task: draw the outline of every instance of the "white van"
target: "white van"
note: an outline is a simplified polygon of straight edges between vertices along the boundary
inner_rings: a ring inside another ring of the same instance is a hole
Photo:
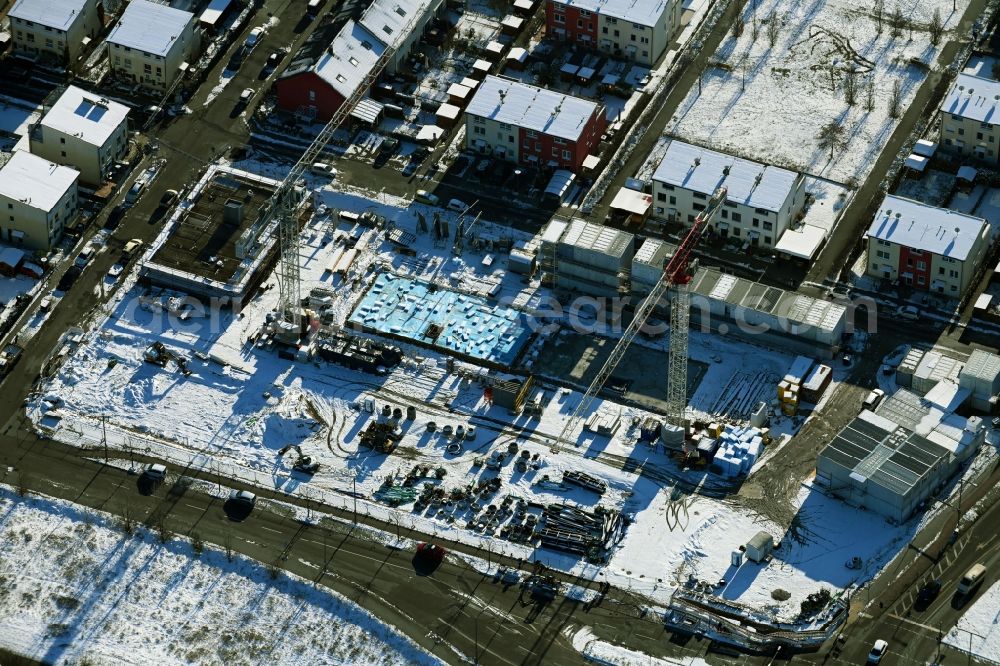
[[[869,393],[863,402],[863,409],[874,410],[880,403],[885,395],[883,390],[876,388]]]
[[[337,171],[332,165],[326,163],[320,162],[311,164],[311,171],[316,174],[323,175],[336,175]]]
[[[962,596],[968,595],[975,591],[982,583],[987,571],[986,567],[981,563],[977,563],[970,568],[963,576],[958,585],[957,589],[957,593]]]

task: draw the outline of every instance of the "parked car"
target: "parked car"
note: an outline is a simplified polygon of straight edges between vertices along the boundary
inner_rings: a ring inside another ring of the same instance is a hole
[[[874,410],[880,403],[886,394],[883,390],[876,388],[869,392],[863,402],[863,408],[870,410]]]
[[[79,266],[73,265],[68,268],[61,278],[57,285],[57,290],[63,292],[67,291],[75,282],[80,277],[82,270]]]
[[[440,200],[438,196],[425,190],[417,189],[414,200],[420,203],[431,205],[438,205]]]
[[[259,26],[252,29],[248,35],[245,41],[245,47],[252,48],[257,45],[264,33],[264,28]]]
[[[175,203],[179,199],[179,194],[177,190],[172,189],[168,189],[162,196],[159,205],[163,207],[169,206]]]
[[[124,271],[124,266],[119,263],[114,263],[109,269],[107,273],[107,278],[113,282],[117,281],[120,276]]]
[[[920,320],[920,312],[917,307],[910,305],[905,305],[896,309],[895,316],[904,319],[912,321]]]
[[[126,263],[141,249],[143,242],[139,239],[130,239],[125,245],[122,251],[121,258],[122,256],[122,263]]]
[[[253,96],[255,92],[252,88],[245,88],[240,94],[239,99],[240,103],[245,105],[249,103]]]
[[[165,465],[161,464],[152,464],[144,470],[143,475],[148,479],[154,482],[161,482],[165,480],[167,475],[167,469]]]
[[[459,212],[465,212],[469,207],[466,203],[458,199],[452,199],[448,202],[447,207],[448,209]]]
[[[251,509],[255,506],[256,500],[256,495],[250,491],[242,490],[232,490],[229,497],[229,501],[235,505],[239,505],[247,509]]]
[[[887,651],[888,645],[885,640],[879,639],[874,644],[868,655],[867,663],[872,664],[879,664]]]
[[[311,165],[310,169],[313,173],[321,175],[336,175],[337,171],[335,167],[330,164],[322,162],[318,162]]]
[[[79,254],[75,260],[74,265],[82,270],[90,261],[96,252],[96,248],[92,243],[88,243]]]
[[[933,579],[924,584],[919,591],[917,597],[917,602],[919,603],[928,604],[936,598],[940,592],[942,584],[940,579]]]
[[[964,574],[957,587],[957,595],[964,597],[970,595],[981,585],[987,571],[985,564],[978,563],[974,565]]]
[[[136,203],[145,190],[146,184],[145,180],[140,179],[135,181],[126,194],[124,201],[125,204],[130,206]]]

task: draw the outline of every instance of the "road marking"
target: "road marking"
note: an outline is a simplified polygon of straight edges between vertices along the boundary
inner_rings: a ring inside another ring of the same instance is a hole
[[[277,534],[281,534],[283,533],[278,530],[276,530],[262,525],[258,527],[263,530]]]
[[[199,511],[204,510],[204,507],[197,506],[185,503],[185,506]]]
[[[890,618],[918,627],[931,632],[936,635],[940,633],[940,628],[931,626],[914,621],[894,614],[890,614]]]
[[[983,550],[997,537],[996,533],[986,540],[976,545],[976,550]]]

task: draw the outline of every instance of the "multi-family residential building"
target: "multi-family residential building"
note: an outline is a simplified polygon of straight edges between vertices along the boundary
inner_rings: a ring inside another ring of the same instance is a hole
[[[89,41],[94,39],[100,31],[101,23],[97,0],[17,0],[8,14],[10,21],[13,49],[17,52],[45,57],[61,63],[73,62],[84,52]]]
[[[674,222],[693,223],[697,214],[705,209],[710,198],[721,187],[727,187],[726,203],[709,227],[723,236],[748,241],[752,244],[772,249],[802,211],[805,204],[804,176],[778,167],[765,165],[672,140],[652,177],[653,217]]]
[[[278,105],[289,111],[310,113],[320,120],[328,120],[362,87],[365,93],[377,79],[376,65],[387,50],[392,49],[392,56],[385,64],[384,74],[394,74],[405,61],[430,21],[442,8],[444,0],[374,0],[357,21],[349,19],[329,42],[327,32],[320,29],[301,48],[276,84]]]
[[[115,27],[106,40],[111,73],[117,78],[137,83],[146,88],[163,91],[169,88],[196,56],[200,45],[200,39],[194,14],[147,0],[131,0]]]
[[[866,273],[872,276],[900,282],[920,290],[928,290],[958,298],[964,293],[982,264],[989,247],[989,224],[983,219],[889,194],[884,200],[872,224],[866,233],[868,248]]]
[[[538,256],[545,283],[557,289],[577,292],[590,297],[613,297],[627,295],[632,261],[635,251],[634,236],[630,233],[577,218],[569,219],[553,218],[541,233]]]
[[[680,24],[683,4],[681,0],[548,0],[546,7],[547,33],[557,38],[575,42],[621,57],[626,57],[640,64],[651,66],[660,58]]]
[[[941,143],[947,151],[992,162],[1000,161],[1000,82],[964,73],[957,76],[940,108]]]
[[[77,214],[79,172],[69,167],[61,166],[26,151],[14,151],[11,158],[0,170],[0,241],[29,249],[40,250],[49,250],[60,240],[64,228]]]
[[[97,186],[103,183],[113,163],[123,157],[127,148],[128,136],[127,117],[129,109],[124,105],[70,85],[37,124],[32,126],[29,133],[30,151],[53,162],[75,168],[80,172],[80,182],[90,185]]]
[[[579,169],[588,155],[595,152],[607,122],[604,108],[595,102],[540,88],[502,77],[488,76],[478,88],[466,108],[466,148],[522,164],[546,165],[557,168]]]

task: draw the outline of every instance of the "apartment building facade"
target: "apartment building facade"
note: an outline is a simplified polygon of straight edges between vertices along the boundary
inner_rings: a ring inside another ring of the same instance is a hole
[[[197,55],[200,45],[200,35],[196,28],[195,16],[191,13],[146,0],[131,0],[115,27],[106,40],[110,71],[118,79],[138,84],[142,87],[156,91],[165,91],[182,75],[187,66]]]
[[[956,78],[940,108],[940,139],[942,147],[949,152],[993,163],[1000,161],[1000,82],[994,80],[963,73]]]
[[[29,144],[31,152],[58,164],[72,167],[79,171],[81,182],[95,187],[101,185],[113,164],[125,155],[128,143],[127,106],[88,92],[70,85],[37,124],[32,126],[29,132]]]
[[[722,186],[727,187],[727,197],[723,208],[708,227],[726,238],[749,241],[752,246],[773,248],[784,232],[795,223],[805,205],[804,175],[772,166],[765,165],[672,140],[652,177],[653,218],[690,225],[700,211],[705,210],[709,199]]]
[[[23,150],[17,150],[0,170],[0,241],[27,249],[45,251],[52,249],[61,238],[65,227],[77,214],[79,172],[69,167],[59,165]]]
[[[681,0],[548,0],[546,7],[547,32],[554,37],[583,45],[648,66],[654,65],[663,54],[680,24],[683,7]]]
[[[488,76],[478,88],[466,108],[466,149],[522,164],[579,170],[588,155],[595,152],[607,125],[605,109],[595,102],[533,86],[502,77]]]
[[[866,235],[868,251],[866,273],[873,277],[896,281],[919,290],[930,291],[957,298],[964,294],[981,267],[989,248],[989,225],[984,219],[889,194],[884,200]]]
[[[101,18],[97,0],[17,0],[8,14],[9,18],[13,51],[31,56],[37,56],[64,64],[72,63],[85,52],[87,44],[97,36],[101,28]]]

